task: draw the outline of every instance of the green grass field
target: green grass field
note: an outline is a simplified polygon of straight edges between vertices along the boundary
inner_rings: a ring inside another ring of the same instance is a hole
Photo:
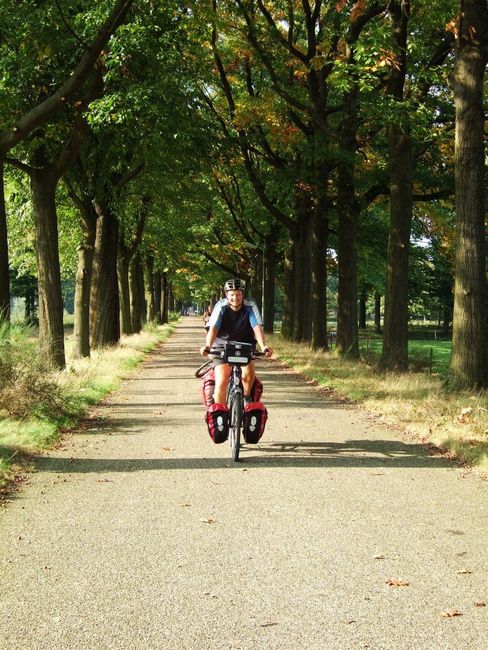
[[[451,352],[451,342],[444,340],[410,340],[408,348],[409,350],[409,360],[412,371],[424,371],[428,372],[430,368],[433,374],[437,374],[444,378],[447,373]],[[382,348],[382,341],[379,339],[368,339],[360,339],[360,347],[361,355],[368,360],[373,361],[379,358]]]

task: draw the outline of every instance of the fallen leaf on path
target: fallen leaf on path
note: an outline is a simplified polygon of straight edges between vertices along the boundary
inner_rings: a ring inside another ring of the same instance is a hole
[[[200,519],[200,522],[205,523],[211,524],[216,523],[216,520],[212,518],[204,518]]]
[[[173,448],[166,447],[162,447],[161,450],[164,451],[173,451]]]
[[[385,556],[380,554],[381,555],[376,555],[375,554],[374,559],[378,560],[385,559]]]
[[[105,478],[101,479],[97,479],[97,482],[103,483],[104,482],[113,482],[113,480]]]
[[[452,609],[454,610],[448,610],[439,612],[439,616],[445,618],[449,618],[453,617],[462,616],[462,612],[458,610]]]
[[[375,476],[381,476],[385,474],[382,472],[370,472],[370,475]]]
[[[469,570],[465,568],[462,569],[457,571],[458,576],[459,575],[469,574],[473,573]]]
[[[181,507],[189,507],[192,505],[189,503],[184,503],[179,505],[181,505]]]
[[[410,586],[410,583],[406,582],[396,579],[389,579],[385,581],[388,586],[403,587]]]
[[[485,602],[475,602],[474,605],[475,607],[480,608],[487,606]]]
[[[268,622],[266,623],[260,624],[260,627],[264,627],[262,628],[278,625],[278,623],[276,622]]]

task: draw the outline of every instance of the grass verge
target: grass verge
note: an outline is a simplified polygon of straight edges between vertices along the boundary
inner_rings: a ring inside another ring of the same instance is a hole
[[[66,407],[62,414],[53,415],[43,411],[41,415],[34,415],[17,419],[6,417],[0,417],[0,496],[8,491],[8,483],[13,481],[28,461],[29,456],[40,450],[48,448],[58,440],[62,431],[74,426],[90,407],[118,388],[123,380],[157,344],[167,339],[175,328],[175,323],[163,326],[147,325],[140,334],[122,337],[119,346],[92,351],[91,357],[87,359],[72,359],[70,355],[71,337],[66,338],[67,367],[65,371],[53,373],[51,379],[56,383]]]
[[[445,390],[440,375],[421,372],[399,374],[379,372],[374,362],[340,360],[334,352],[311,351],[306,344],[291,343],[276,334],[269,338],[276,356],[288,366],[298,371],[321,386],[328,387],[378,416],[387,424],[401,427],[408,433],[425,444],[432,444],[444,450],[451,456],[469,465],[476,466],[484,472],[488,471],[488,393],[450,393]]]

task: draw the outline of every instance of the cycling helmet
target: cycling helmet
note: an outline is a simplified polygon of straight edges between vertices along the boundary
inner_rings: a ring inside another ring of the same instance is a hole
[[[244,292],[245,290],[245,281],[238,278],[233,278],[226,281],[224,287],[224,291],[226,292],[232,290],[240,290]]]

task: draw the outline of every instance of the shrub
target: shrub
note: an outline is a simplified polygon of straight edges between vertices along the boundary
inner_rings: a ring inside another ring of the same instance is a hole
[[[20,419],[32,416],[42,417],[48,415],[55,418],[69,415],[72,409],[68,395],[57,382],[54,374],[42,359],[39,354],[37,343],[34,337],[32,328],[22,325],[10,325],[5,322],[0,322],[0,412],[3,416]]]

